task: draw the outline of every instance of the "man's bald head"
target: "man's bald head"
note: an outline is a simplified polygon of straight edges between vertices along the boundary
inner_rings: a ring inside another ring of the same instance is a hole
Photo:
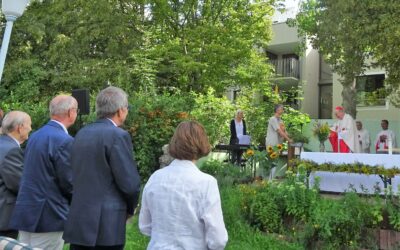
[[[29,133],[31,130],[31,120],[30,116],[26,113],[21,111],[11,111],[5,115],[2,125],[2,133],[6,134],[13,137],[14,138],[21,143],[28,139]]]
[[[78,105],[77,101],[74,97],[67,95],[58,95],[52,99],[49,106],[50,116],[52,120],[55,120],[61,123],[67,128],[74,124],[78,113]]]
[[[6,134],[10,133],[16,130],[19,125],[22,125],[28,121],[30,121],[30,117],[27,113],[20,111],[12,111],[8,113],[7,113],[4,118],[3,120],[2,127],[2,131],[5,135]]]
[[[78,103],[74,97],[67,95],[58,95],[52,99],[49,106],[50,116],[62,116],[66,114],[70,109],[77,108]]]

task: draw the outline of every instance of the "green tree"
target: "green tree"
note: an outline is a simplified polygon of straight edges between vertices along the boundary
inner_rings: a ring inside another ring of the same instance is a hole
[[[141,5],[136,1],[103,0],[93,1],[72,0],[68,1],[54,0],[44,0],[42,1],[32,1],[28,9],[15,25],[3,81],[0,88],[0,94],[7,97],[10,92],[18,93],[25,89],[31,89],[24,94],[31,95],[33,99],[27,99],[25,95],[18,95],[21,99],[37,101],[46,95],[50,95],[62,91],[69,91],[74,88],[89,88],[95,90],[103,87],[108,80],[127,89],[138,89],[135,79],[141,79],[137,75],[135,69],[141,66],[131,54],[146,44],[142,41],[146,36],[141,32],[143,24],[139,21],[140,16],[137,10]],[[132,63],[136,67],[131,67]]]
[[[386,69],[387,76],[385,82],[391,103],[400,109],[400,49],[397,42],[400,40],[400,35],[398,23],[400,20],[400,2],[396,0],[382,0],[374,1],[370,0],[363,2],[362,11],[359,15],[361,19],[359,22],[363,24],[364,27],[361,31],[363,32],[362,37],[367,40],[370,44],[373,56],[376,61],[376,64]]]
[[[161,91],[177,88],[185,92],[193,91],[205,93],[209,87],[213,87],[220,96],[229,85],[254,85],[266,80],[270,70],[265,63],[265,56],[254,47],[265,47],[270,38],[272,7],[274,0],[206,1],[191,0],[183,1],[149,0],[100,0],[94,1],[72,0],[33,0],[24,15],[16,22],[0,92],[1,96],[8,96],[13,92],[20,101],[26,100],[39,101],[45,95],[53,95],[57,92],[70,90],[74,88],[88,88],[95,91],[110,82],[132,92],[152,86]]]
[[[297,26],[301,35],[310,39],[314,48],[318,49],[328,63],[332,66],[334,71],[343,77],[341,81],[343,88],[342,94],[344,107],[352,116],[356,118],[356,93],[355,78],[363,73],[368,68],[374,66],[380,66],[385,68],[388,74],[386,85],[391,93],[390,98],[393,104],[399,106],[400,78],[399,68],[400,64],[400,50],[396,44],[400,36],[397,22],[400,12],[400,2],[395,0],[366,0],[362,1],[352,0],[307,0],[302,3],[301,10],[292,24]]]
[[[362,73],[366,68],[365,62],[369,55],[369,47],[367,43],[362,42],[363,40],[360,36],[360,23],[356,20],[359,16],[355,14],[359,6],[364,4],[354,0],[306,0],[301,6],[301,10],[296,18],[295,23],[299,29],[300,34],[309,39],[314,47],[323,55],[325,60],[333,67],[333,71],[344,77],[341,81],[343,88],[342,94],[343,100],[343,105],[348,113],[356,118],[356,93],[355,78]]]
[[[272,1],[259,0],[255,1],[245,0],[209,1],[190,0],[184,1],[150,0],[148,21],[157,35],[155,44],[157,53],[160,58],[158,77],[158,85],[168,87],[178,87],[187,92],[192,91],[205,93],[209,87],[215,89],[217,94],[222,93],[228,85],[246,85],[255,84],[265,80],[265,75],[269,75],[266,65],[262,66],[257,62],[264,56],[254,50],[255,46],[265,47],[270,38],[270,30],[271,22],[269,17],[273,12]],[[258,65],[258,71],[254,72],[254,64]]]

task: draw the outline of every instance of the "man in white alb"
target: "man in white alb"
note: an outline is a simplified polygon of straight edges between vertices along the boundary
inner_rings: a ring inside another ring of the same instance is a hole
[[[358,132],[358,137],[361,153],[370,153],[370,136],[368,130],[364,129],[361,121],[356,121],[356,124]]]
[[[335,137],[332,138],[332,133],[330,139],[335,152],[346,153],[360,153],[360,148],[358,139],[358,135],[355,122],[353,118],[349,114],[345,113],[344,108],[340,106],[336,106],[334,113],[338,120],[331,129]],[[340,147],[337,149],[337,145]],[[336,148],[335,144],[336,142]]]
[[[375,144],[375,146],[376,152],[384,150],[389,148],[389,144],[391,140],[392,146],[393,148],[397,147],[397,144],[395,134],[393,131],[388,129],[389,125],[389,121],[387,120],[382,120],[381,122],[381,126],[383,130],[378,133],[376,137]]]

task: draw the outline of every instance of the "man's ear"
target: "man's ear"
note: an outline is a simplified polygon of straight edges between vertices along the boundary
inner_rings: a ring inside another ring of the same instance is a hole
[[[118,116],[118,117],[122,117],[122,112],[123,112],[122,108],[119,108],[117,112]]]

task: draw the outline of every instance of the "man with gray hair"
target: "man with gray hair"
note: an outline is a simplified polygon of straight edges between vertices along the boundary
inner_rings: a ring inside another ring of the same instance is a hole
[[[4,134],[0,136],[0,236],[4,236],[16,239],[18,235],[18,231],[9,229],[9,223],[15,204],[23,169],[23,152],[20,146],[24,141],[28,139],[29,132],[31,131],[31,118],[27,113],[19,111],[11,111],[3,118],[3,130]]]
[[[71,163],[74,179],[73,183],[74,189],[70,212],[66,223],[64,237],[65,241],[71,243],[70,250],[96,249],[122,250],[125,243],[125,230],[126,220],[132,215],[137,204],[140,191],[140,180],[133,154],[132,140],[128,132],[118,127],[124,123],[128,113],[128,102],[127,95],[122,89],[115,87],[108,87],[100,92],[96,99],[96,105],[97,121],[82,128],[78,133],[72,146]]]
[[[70,165],[70,148],[74,139],[68,133],[67,128],[74,124],[78,111],[78,104],[75,98],[65,95],[59,95],[52,99],[49,106],[51,120],[45,125],[31,135],[26,148],[24,159],[24,169],[15,208],[11,219],[10,226],[13,229],[19,230],[19,240],[33,247],[52,250],[61,250],[64,244],[62,237],[64,226],[69,209],[69,205],[72,194],[72,173]]]

